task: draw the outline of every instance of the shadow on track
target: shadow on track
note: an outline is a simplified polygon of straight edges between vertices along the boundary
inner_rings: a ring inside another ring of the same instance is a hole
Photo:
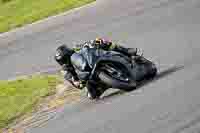
[[[158,73],[156,77],[152,79],[143,81],[138,85],[137,89],[152,82],[156,81],[167,76],[168,76],[173,73],[179,71],[177,70],[181,70],[185,67],[183,66],[175,66],[171,67]]]
[[[158,73],[156,77],[152,79],[143,81],[139,84],[135,90],[136,90],[142,87],[158,80],[167,76],[168,76],[173,73],[183,69],[185,67],[183,66],[173,66],[169,68]],[[127,93],[121,90],[117,90],[119,91],[116,91],[107,95],[102,97],[101,100],[109,99],[109,98],[124,94],[125,93]]]

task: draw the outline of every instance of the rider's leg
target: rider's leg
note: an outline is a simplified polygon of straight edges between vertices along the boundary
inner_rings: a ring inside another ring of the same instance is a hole
[[[136,56],[137,54],[137,48],[126,48],[122,46],[116,46],[118,47],[114,47],[112,50],[122,53],[129,56]]]
[[[136,56],[137,54],[138,49],[136,48],[127,48],[127,53],[132,56]]]

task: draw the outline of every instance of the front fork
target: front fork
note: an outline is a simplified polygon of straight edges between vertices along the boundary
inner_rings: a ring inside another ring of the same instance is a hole
[[[87,81],[87,82],[86,86],[85,86],[88,92],[87,92],[87,96],[89,96],[89,98],[94,99],[99,98],[104,91],[106,90],[105,87],[100,87],[100,85],[96,82],[92,80],[91,80]],[[88,95],[89,92],[91,94]]]

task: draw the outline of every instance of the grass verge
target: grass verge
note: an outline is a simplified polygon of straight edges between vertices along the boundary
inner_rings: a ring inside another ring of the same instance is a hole
[[[32,111],[38,101],[47,96],[51,95],[55,93],[56,87],[59,84],[63,82],[60,76],[54,75],[35,75],[27,78],[19,79],[12,81],[0,81],[0,129],[6,126],[14,120],[20,116],[23,115],[28,112]]]
[[[5,32],[11,29],[22,26],[26,24],[28,24],[44,18],[50,16],[57,14],[64,11],[69,10],[73,8],[78,7],[96,0],[0,0],[0,33]]]

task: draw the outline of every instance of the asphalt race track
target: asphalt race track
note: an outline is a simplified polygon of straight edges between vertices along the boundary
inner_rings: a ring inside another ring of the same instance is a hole
[[[159,68],[160,76],[157,80],[144,84],[135,91],[121,95],[107,97],[97,102],[82,103],[72,106],[66,106],[63,112],[59,113],[55,118],[51,120],[44,126],[36,128],[29,128],[25,130],[29,133],[110,133],[122,133],[126,132],[145,133],[196,133],[200,132],[200,54],[200,0],[97,0],[97,2],[79,10],[76,10],[61,16],[56,17],[48,21],[37,24],[31,25],[13,32],[0,35],[0,79],[6,79],[25,74],[59,68],[56,64],[53,59],[55,48],[62,43],[70,44],[100,36],[106,37],[130,47],[138,47],[143,49],[145,57],[155,62]]]

